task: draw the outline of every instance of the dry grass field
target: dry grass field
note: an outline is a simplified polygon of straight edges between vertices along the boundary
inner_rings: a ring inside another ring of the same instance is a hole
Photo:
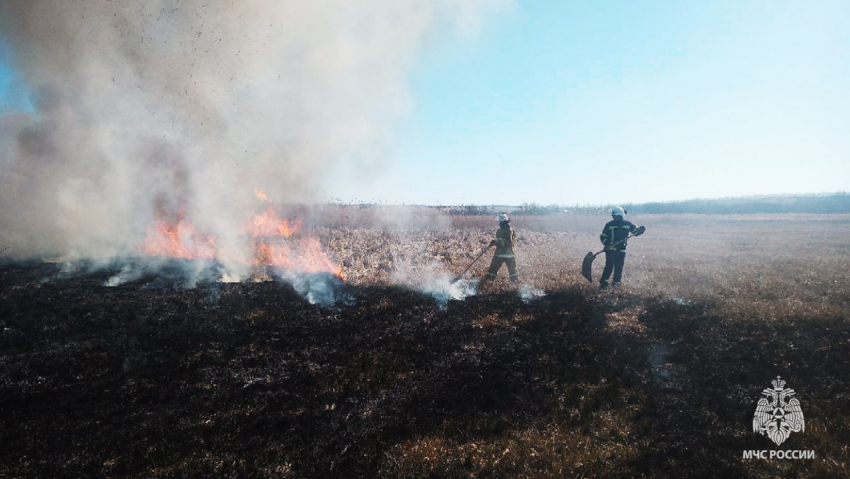
[[[630,241],[622,289],[600,292],[578,274],[582,256],[599,248],[598,235],[607,218],[569,215],[514,218],[521,287],[510,284],[503,269],[498,280],[461,300],[439,300],[445,280],[461,272],[495,233],[496,223],[490,217],[449,217],[431,213],[397,215],[357,209],[317,219],[311,227],[348,277],[334,305],[313,306],[285,282],[207,283],[191,288],[164,285],[151,275],[114,287],[103,286],[114,271],[88,271],[62,276],[57,265],[35,262],[1,264],[0,272],[0,477],[647,477],[848,478],[850,468],[850,215],[705,216],[701,215],[640,216],[629,219],[648,228],[644,236]],[[779,446],[751,430],[756,403],[778,375],[796,392],[806,419],[806,427]],[[743,450],[815,450],[815,460],[742,459]],[[488,253],[466,275],[481,278],[490,258]],[[597,278],[605,259],[601,255],[594,266]]]
[[[701,302],[723,310],[717,312],[728,317],[752,318],[819,317],[846,314],[850,293],[850,215],[648,215],[629,219],[648,228],[648,234],[630,241],[624,275],[626,288],[635,294]],[[324,242],[335,258],[344,263],[350,280],[356,284],[394,284],[392,271],[445,270],[459,274],[492,237],[497,226],[491,217],[428,218],[418,223],[409,218],[399,230],[340,226],[323,232]],[[515,217],[512,223],[518,234],[518,262],[523,282],[550,291],[583,285],[587,282],[580,275],[581,260],[588,251],[598,252],[601,247],[598,238],[607,217],[561,215],[542,217]],[[485,255],[468,273],[469,277],[484,277],[490,256]],[[598,277],[604,264],[604,254],[594,261],[594,277]]]

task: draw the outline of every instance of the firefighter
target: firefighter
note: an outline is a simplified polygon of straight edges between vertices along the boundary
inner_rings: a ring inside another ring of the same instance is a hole
[[[500,226],[496,233],[496,238],[490,242],[490,246],[496,246],[496,250],[492,259],[485,281],[494,280],[503,263],[507,265],[510,280],[514,283],[519,282],[518,277],[514,252],[513,247],[516,241],[516,235],[510,225],[510,220],[506,214],[502,213],[497,218]]]
[[[606,289],[609,285],[608,280],[613,270],[613,281],[612,286],[618,287],[621,283],[627,244],[626,239],[631,232],[636,236],[642,235],[645,230],[644,226],[637,227],[630,222],[624,219],[626,212],[621,206],[614,206],[611,212],[613,219],[604,226],[600,239],[605,247],[605,255],[606,261],[599,285],[600,289]]]

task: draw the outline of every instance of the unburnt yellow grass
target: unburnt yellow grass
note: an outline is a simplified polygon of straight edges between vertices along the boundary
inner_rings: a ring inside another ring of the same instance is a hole
[[[632,293],[648,296],[660,295],[674,300],[703,302],[711,305],[718,313],[730,318],[774,318],[796,316],[839,316],[847,313],[850,297],[850,215],[631,215],[628,219],[647,228],[647,234],[629,241],[623,285]],[[490,216],[444,218],[420,223],[410,221],[402,229],[371,228],[367,222],[320,230],[323,240],[333,257],[343,264],[348,278],[355,284],[394,284],[398,274],[413,275],[423,272],[445,271],[453,276],[465,268],[494,235],[497,225]],[[581,260],[588,251],[598,252],[601,247],[598,237],[608,217],[563,214],[555,216],[515,216],[512,222],[519,238],[515,249],[522,282],[549,291],[585,285],[593,289],[580,275]],[[483,278],[492,253],[488,252],[467,273],[468,277]],[[504,268],[500,280],[487,291],[510,290]],[[594,275],[597,279],[604,264],[604,254],[594,261]]]

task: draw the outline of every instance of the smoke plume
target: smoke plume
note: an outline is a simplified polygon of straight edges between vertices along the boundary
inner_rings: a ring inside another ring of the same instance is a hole
[[[469,296],[475,295],[479,281],[474,279],[463,279],[453,280],[449,272],[439,263],[433,262],[416,267],[410,264],[398,264],[392,276],[393,282],[411,289],[433,297],[441,310],[446,308],[449,300],[462,300]]]
[[[10,49],[14,70],[33,93],[33,111],[4,112],[0,122],[0,245],[14,246],[6,255],[104,258],[135,253],[155,218],[190,219],[199,234],[215,236],[222,261],[244,255],[249,246],[241,232],[244,222],[258,206],[254,191],[261,188],[274,202],[307,202],[322,196],[324,181],[342,161],[357,161],[368,167],[387,158],[394,125],[413,109],[406,79],[425,42],[442,32],[473,29],[484,13],[493,10],[493,2],[454,0],[347,1],[255,0],[212,2],[205,0],[155,0],[135,2],[112,0],[4,0],[0,5],[0,36]]]

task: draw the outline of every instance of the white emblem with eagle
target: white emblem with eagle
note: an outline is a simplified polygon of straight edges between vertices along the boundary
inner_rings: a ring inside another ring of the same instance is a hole
[[[753,419],[753,431],[767,436],[779,446],[789,437],[791,432],[805,431],[805,421],[798,399],[791,397],[796,394],[792,389],[784,387],[786,383],[778,377],[772,382],[773,388],[763,389],[762,394],[766,397],[759,400]]]

